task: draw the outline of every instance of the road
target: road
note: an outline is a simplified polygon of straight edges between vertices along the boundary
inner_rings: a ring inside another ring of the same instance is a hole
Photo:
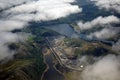
[[[46,42],[50,49],[52,53],[55,57],[62,67],[69,68],[67,69],[78,71],[82,71],[83,69],[84,68],[79,68],[79,69],[71,66],[64,63],[63,62],[61,59],[61,58],[52,47],[52,46],[48,38],[46,38]]]

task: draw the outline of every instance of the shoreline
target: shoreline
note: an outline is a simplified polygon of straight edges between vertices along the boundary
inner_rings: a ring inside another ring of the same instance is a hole
[[[46,64],[45,56],[47,55],[43,54],[43,57],[44,61],[43,62],[45,63],[46,67],[46,69],[44,70],[40,80],[44,80],[43,77],[44,79],[44,74],[48,71],[49,67],[47,63]]]
[[[46,62],[46,57],[52,54],[51,53],[49,53],[49,51],[47,51],[45,54],[43,54],[44,62],[46,66],[46,69],[44,70],[43,74],[42,73],[41,80],[44,80],[45,73],[50,69],[49,64]],[[56,72],[57,72],[64,77],[65,77],[64,74],[61,72],[56,68],[56,65],[58,64],[53,62],[53,65],[52,65]],[[54,58],[54,57],[53,57]],[[52,61],[53,61],[53,60]]]

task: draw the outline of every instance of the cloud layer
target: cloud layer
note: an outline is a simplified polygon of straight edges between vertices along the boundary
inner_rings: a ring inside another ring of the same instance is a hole
[[[113,37],[118,34],[119,34],[120,30],[119,32],[120,28],[103,28],[102,30],[90,33],[87,37],[93,39],[91,38],[104,39],[108,39]]]
[[[83,72],[82,72],[80,80],[120,80],[120,75],[119,77],[120,71],[120,57],[118,56],[110,55],[108,55],[104,57],[100,60],[92,65],[87,66]]]
[[[105,17],[100,16],[92,20],[93,21],[83,22],[81,21],[77,22],[78,27],[79,25],[80,31],[84,31],[85,30],[86,31],[92,29],[96,29],[96,30],[92,32],[91,30],[90,34],[87,35],[87,37],[92,39],[93,38],[103,39],[107,39],[113,37],[118,34],[119,34],[120,30],[120,28],[112,25],[115,24],[119,24],[120,23],[120,19],[117,17],[113,15]],[[101,30],[98,30],[98,28],[101,28]]]
[[[71,3],[75,1],[73,0],[13,0],[0,0],[0,32],[0,60],[7,58],[9,58],[13,56],[14,55],[14,51],[11,51],[8,47],[9,43],[10,43],[18,42],[22,38],[20,34],[10,32],[16,29],[21,29],[27,26],[29,26],[29,22],[34,21],[41,22],[39,21],[44,21],[53,20],[68,16],[71,14],[77,13],[82,11],[83,10],[76,5],[72,5]]]
[[[120,40],[119,38],[118,42],[117,42],[112,46],[112,50],[118,53],[119,55],[120,53]]]
[[[77,24],[80,28],[80,30],[85,30],[90,29],[96,27],[107,27],[103,25],[107,25],[115,23],[119,23],[120,21],[120,19],[113,15],[110,16],[104,17],[100,16],[91,21],[87,22],[84,23],[80,21],[80,22],[77,23]]]
[[[70,3],[74,1],[75,0],[69,0],[71,1],[67,0],[58,0],[60,1],[54,0],[37,0],[39,1],[34,1],[28,2],[24,4],[18,5],[20,6],[13,7],[8,10],[7,10],[3,13],[6,13],[6,15],[12,14],[10,15],[13,16],[11,15],[15,16],[16,14],[18,19],[19,17],[18,18],[19,14],[21,17],[21,15],[25,17],[27,16],[28,17],[32,19],[33,20],[37,21],[52,20],[57,19],[63,17],[65,17],[71,14],[80,12],[83,10],[76,5],[71,5]]]
[[[107,10],[113,10],[119,13],[120,13],[120,0],[90,0],[94,2],[96,6],[97,6],[101,9],[103,9],[103,8]]]

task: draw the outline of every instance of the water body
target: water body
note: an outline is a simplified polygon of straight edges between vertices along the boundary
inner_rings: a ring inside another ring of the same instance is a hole
[[[45,61],[48,66],[48,69],[44,74],[43,80],[65,80],[63,74],[62,75],[59,71],[58,73],[58,69],[57,71],[54,66],[56,65],[53,63],[53,55],[51,54],[45,56]]]
[[[73,27],[72,29],[69,24],[58,24],[60,25],[56,25],[48,26],[45,28],[50,29],[59,33],[62,35],[66,36],[71,38],[78,37],[78,36],[74,30],[73,31]]]

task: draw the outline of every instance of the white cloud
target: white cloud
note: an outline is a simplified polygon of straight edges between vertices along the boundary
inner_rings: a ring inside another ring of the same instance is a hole
[[[20,29],[24,27],[26,25],[27,25],[25,22],[12,20],[0,20],[0,26],[1,24],[0,31],[0,32],[7,31],[11,31],[15,29]]]
[[[120,0],[90,0],[92,1],[96,4],[95,5],[99,7],[100,9],[103,8],[107,10],[114,10],[119,13],[120,13]]]
[[[10,58],[9,59],[13,57],[14,53],[13,51],[9,50],[9,49],[6,45],[0,44],[0,60],[6,59]]]
[[[89,34],[87,37],[90,38],[105,39],[106,39],[114,37],[116,34],[117,36],[118,31],[117,31],[113,28],[105,28],[100,31],[97,31]]]
[[[117,42],[112,46],[112,50],[118,53],[119,55],[120,53],[120,40],[119,38],[118,42]]]
[[[77,13],[82,11],[83,10],[76,5],[71,5],[70,3],[74,1],[75,0],[69,0],[71,1],[67,0],[58,0],[60,1],[54,0],[40,0],[38,1],[33,1],[25,4],[19,5],[21,6],[14,7],[4,12],[7,14],[9,14],[9,13],[14,15],[15,14],[19,15],[22,14],[28,14],[28,16],[31,12],[35,12],[36,10],[36,14],[33,15],[33,20],[37,21],[46,20],[52,20],[57,19],[63,17],[65,17],[73,13]]]
[[[33,14],[20,14],[18,15],[14,15],[10,16],[10,20],[11,19],[14,21],[18,20],[16,21],[20,22],[24,24],[27,24],[27,22],[32,21],[33,21],[35,15]]]
[[[80,29],[79,28],[80,32],[85,30],[87,33],[87,30],[92,30],[91,31],[92,32],[89,31],[89,34],[85,34],[87,35],[87,38],[94,39],[92,38],[103,39],[108,39],[113,37],[119,33],[120,31],[119,32],[120,28],[115,26],[115,25],[113,27],[113,24],[118,24],[120,23],[120,19],[117,17],[113,15],[109,15],[111,16],[104,17],[100,16],[92,20],[93,21],[83,22],[81,21],[77,22],[77,24]],[[92,31],[93,28],[95,30],[93,31]],[[96,27],[96,31],[95,29]]]
[[[19,5],[24,3],[25,2],[29,2],[34,0],[13,0],[15,1],[11,0],[0,0],[0,11],[2,9],[9,8],[10,7]]]
[[[9,32],[0,32],[0,60],[5,59],[3,58],[9,59],[7,58],[12,58],[14,54],[14,51],[11,51],[8,47],[9,43],[11,43],[18,42],[18,41],[23,39],[23,37],[21,37],[21,35]],[[24,35],[23,34],[23,36],[24,36]]]
[[[22,28],[27,24],[21,21],[9,20],[0,20],[0,60],[5,59],[9,59],[13,57],[14,53],[14,51],[11,51],[8,47],[8,46],[10,43],[14,43],[20,41],[20,40],[23,41],[24,35],[22,36],[19,34],[9,32],[15,29],[21,29]]]
[[[85,30],[90,29],[94,27],[101,27],[99,26],[104,27],[106,27],[103,25],[107,25],[108,23],[108,25],[114,23],[119,23],[120,21],[120,19],[113,15],[105,17],[100,16],[91,21],[87,22],[84,23],[80,21],[80,22],[77,23],[77,24],[80,28],[80,30]]]
[[[85,70],[80,74],[81,76],[82,77],[78,80],[120,80],[120,75],[119,77],[120,73],[120,57],[112,55],[108,55],[106,56],[92,65],[90,65],[86,66]]]

